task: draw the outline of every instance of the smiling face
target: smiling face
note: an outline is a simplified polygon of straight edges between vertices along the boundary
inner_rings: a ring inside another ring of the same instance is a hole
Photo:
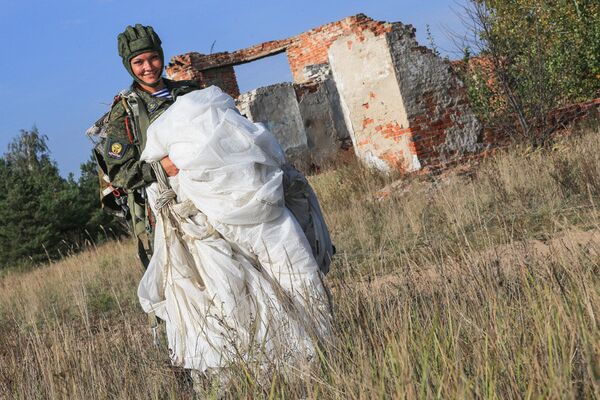
[[[161,79],[163,65],[159,53],[155,51],[150,51],[138,55],[132,58],[130,62],[133,74],[142,82],[148,85],[153,85]],[[141,85],[146,89],[151,86]],[[150,90],[154,92],[154,89]]]

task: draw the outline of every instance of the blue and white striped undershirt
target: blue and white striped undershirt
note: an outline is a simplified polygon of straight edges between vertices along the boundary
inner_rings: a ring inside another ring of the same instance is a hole
[[[167,87],[162,89],[152,94],[153,97],[162,98],[172,99],[172,96]]]

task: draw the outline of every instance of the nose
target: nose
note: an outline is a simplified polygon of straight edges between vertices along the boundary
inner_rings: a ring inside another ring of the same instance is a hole
[[[144,61],[142,65],[143,70],[151,70],[152,68],[152,64],[148,61]]]

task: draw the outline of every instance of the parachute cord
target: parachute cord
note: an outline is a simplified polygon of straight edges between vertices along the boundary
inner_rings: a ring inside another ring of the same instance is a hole
[[[169,238],[172,230],[167,228],[167,224],[175,222],[170,217],[172,214],[171,206],[175,203],[176,195],[172,188],[171,188],[166,174],[159,162],[152,162],[151,165],[157,179],[158,190],[159,194],[155,204],[158,212],[160,212],[163,221],[162,226],[165,239],[166,261],[166,265],[162,273],[163,281],[162,293],[161,294],[164,298],[164,294],[169,281],[169,276],[172,271],[170,252],[167,239]]]
[[[162,210],[165,206],[175,204],[176,195],[175,191],[170,187],[166,173],[162,167],[159,162],[154,162],[150,164],[154,171],[156,176],[159,189],[159,195],[156,201],[156,206],[157,210]]]

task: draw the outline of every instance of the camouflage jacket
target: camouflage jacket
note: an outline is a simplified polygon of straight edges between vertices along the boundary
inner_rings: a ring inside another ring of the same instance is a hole
[[[104,158],[106,162],[108,176],[112,185],[130,191],[136,190],[148,185],[156,180],[150,164],[140,161],[141,152],[146,141],[146,132],[134,132],[134,124],[130,121],[123,101],[120,96],[117,96],[111,108],[106,129],[107,133],[104,150]],[[157,98],[139,88],[134,84],[129,88],[137,94],[146,109],[150,124],[171,105],[178,96],[199,89],[198,85],[192,81],[174,81],[163,78],[166,85],[174,99]]]

